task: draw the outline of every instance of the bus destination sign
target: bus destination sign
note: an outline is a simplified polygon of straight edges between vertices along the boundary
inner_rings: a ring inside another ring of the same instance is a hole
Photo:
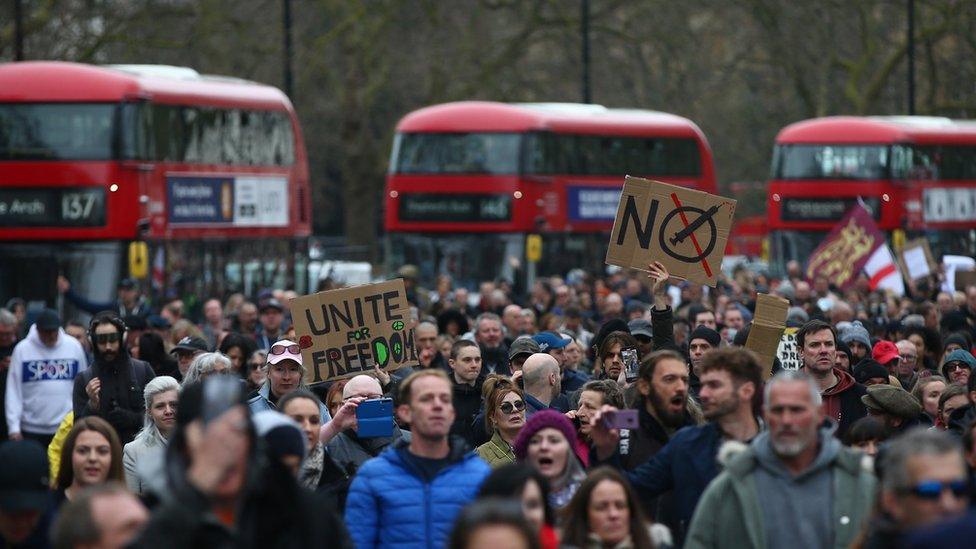
[[[781,216],[784,221],[829,221],[840,220],[858,200],[854,198],[832,198],[828,199],[818,198],[784,198],[781,207]],[[880,218],[880,203],[877,198],[868,198],[863,201],[876,221]]]
[[[495,222],[511,220],[511,199],[508,195],[488,194],[453,195],[425,194],[402,194],[399,207],[400,218],[405,221],[441,221],[464,222]]]
[[[98,227],[106,224],[105,190],[97,187],[0,187],[0,227]]]

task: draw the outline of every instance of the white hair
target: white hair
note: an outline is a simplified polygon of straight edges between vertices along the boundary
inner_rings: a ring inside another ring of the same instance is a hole
[[[819,387],[812,377],[801,370],[782,370],[766,383],[764,390],[764,394],[763,405],[764,409],[768,409],[770,396],[772,390],[775,385],[788,382],[801,382],[806,384],[809,390],[812,403],[814,407],[819,407],[822,403],[822,398]]]
[[[144,389],[145,408],[146,412],[142,429],[134,436],[134,441],[144,442],[146,446],[166,446],[167,440],[157,428],[151,416],[150,411],[156,396],[168,391],[179,391],[180,387],[179,382],[171,376],[158,376],[147,383]]]
[[[203,353],[195,357],[189,366],[182,382],[182,386],[186,387],[193,383],[201,381],[205,377],[215,371],[217,364],[223,364],[227,370],[232,369],[232,363],[227,356],[219,352],[213,352],[209,353]]]

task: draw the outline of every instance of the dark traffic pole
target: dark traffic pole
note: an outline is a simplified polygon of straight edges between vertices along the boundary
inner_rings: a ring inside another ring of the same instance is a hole
[[[15,28],[14,51],[14,57],[15,61],[22,61],[25,59],[24,54],[24,37],[22,0],[14,0],[14,22]]]
[[[914,6],[914,0],[907,0],[907,49],[908,73],[907,77],[908,81],[908,115],[915,115],[915,52],[914,29],[914,17],[915,13]]]
[[[580,30],[582,38],[582,99],[583,103],[591,103],[590,72],[590,55],[589,32],[589,0],[581,0],[581,28]]]
[[[284,79],[284,91],[289,98],[294,102],[293,93],[293,85],[292,62],[293,55],[292,46],[291,0],[283,0],[283,35],[284,43],[283,47],[284,63]]]

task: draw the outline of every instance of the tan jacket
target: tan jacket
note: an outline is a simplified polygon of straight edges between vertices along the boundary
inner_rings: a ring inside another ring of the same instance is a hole
[[[516,462],[515,456],[511,447],[502,437],[499,431],[496,429],[491,439],[486,443],[478,447],[476,451],[480,457],[486,461],[493,469],[507,464]]]

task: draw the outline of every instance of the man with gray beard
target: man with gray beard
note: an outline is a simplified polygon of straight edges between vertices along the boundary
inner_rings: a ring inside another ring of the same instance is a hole
[[[819,386],[807,374],[797,371],[783,371],[765,385],[763,411],[768,430],[760,434],[741,452],[726,457],[726,468],[706,489],[694,514],[685,548],[778,547],[848,547],[854,539],[873,506],[875,481],[873,474],[862,463],[862,455],[844,447],[831,435],[835,425],[824,423]]]

